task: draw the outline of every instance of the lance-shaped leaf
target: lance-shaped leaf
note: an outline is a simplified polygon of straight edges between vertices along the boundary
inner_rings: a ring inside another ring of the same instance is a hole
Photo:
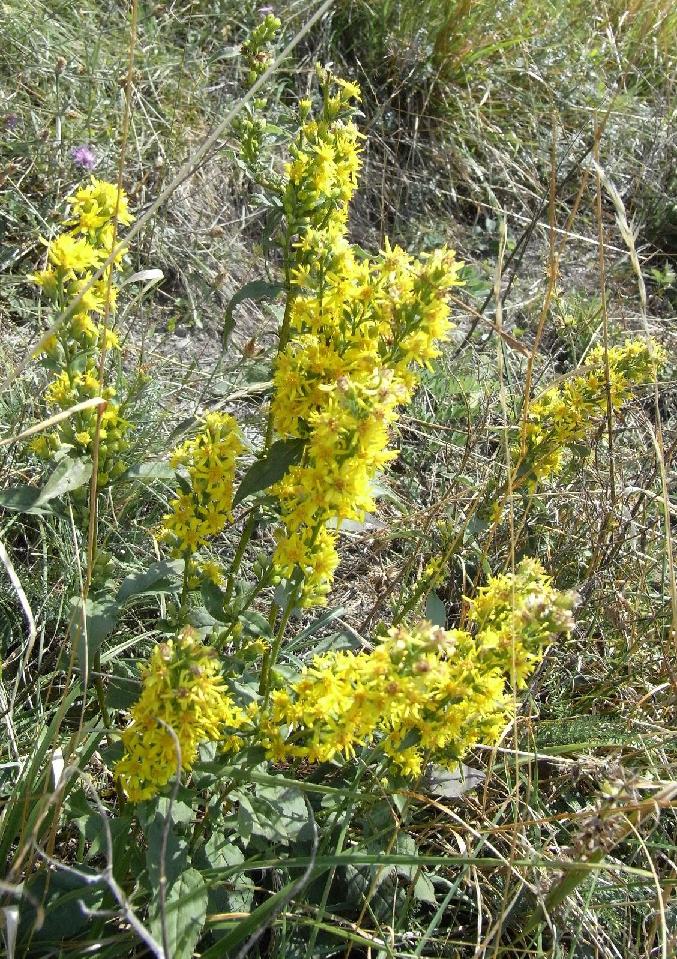
[[[225,311],[224,326],[222,340],[223,346],[226,346],[235,326],[234,311],[235,307],[246,300],[252,300],[258,302],[264,300],[272,300],[284,290],[284,285],[261,280],[255,280],[246,284],[233,295]]]
[[[92,462],[64,457],[56,467],[43,487],[36,487],[25,485],[11,487],[0,492],[0,506],[10,510],[38,515],[51,512],[50,501],[80,487],[89,481],[92,471]]]
[[[85,676],[91,667],[95,655],[101,648],[103,641],[115,629],[120,611],[120,606],[109,593],[100,592],[84,600],[80,597],[74,597],[71,601],[74,611],[71,624],[71,640],[75,645],[77,660],[81,671]]]
[[[125,578],[121,585],[116,598],[118,603],[122,603],[134,596],[150,594],[173,592],[180,588],[185,564],[183,560],[175,560],[171,561],[162,561],[152,564],[147,570],[131,574]]]
[[[300,462],[305,443],[304,439],[287,439],[274,442],[265,457],[256,461],[247,472],[243,478],[233,500],[233,506],[237,505],[249,496],[268,488],[282,479],[291,465]]]

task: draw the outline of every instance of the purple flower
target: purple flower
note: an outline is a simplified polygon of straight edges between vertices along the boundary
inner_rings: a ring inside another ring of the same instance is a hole
[[[92,170],[96,166],[97,160],[95,155],[91,148],[85,144],[75,147],[71,151],[71,157],[74,163],[86,170]]]
[[[17,114],[13,113],[10,113],[5,116],[4,121],[6,129],[10,131],[14,131],[20,124],[20,120]]]

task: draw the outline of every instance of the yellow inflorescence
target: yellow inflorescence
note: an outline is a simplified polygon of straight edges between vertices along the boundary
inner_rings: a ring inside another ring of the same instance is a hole
[[[525,445],[522,456],[521,473],[529,478],[531,485],[560,471],[572,447],[585,439],[607,411],[607,389],[605,356],[602,346],[590,351],[584,372],[548,389],[530,404],[524,437]],[[612,411],[617,411],[632,394],[632,387],[652,382],[665,360],[665,350],[652,340],[636,339],[608,350],[609,392]]]
[[[231,415],[222,413],[211,413],[206,415],[204,429],[193,439],[185,442],[174,451],[170,462],[174,468],[182,467],[186,470],[190,491],[181,490],[171,502],[172,512],[164,517],[163,538],[170,540],[175,555],[182,556],[194,553],[210,537],[219,533],[232,518],[233,485],[236,460],[243,447],[236,421]]]
[[[318,119],[311,116],[309,103],[301,103],[300,131],[288,165],[283,204],[294,243],[289,255],[292,288],[283,343],[274,371],[273,426],[280,437],[306,439],[303,457],[272,490],[280,502],[283,526],[277,535],[276,571],[290,580],[298,569],[303,575],[302,604],[322,603],[330,587],[337,562],[334,527],[348,519],[359,520],[374,506],[371,485],[375,473],[397,454],[388,449],[389,429],[418,382],[416,370],[428,365],[451,328],[446,293],[458,283],[459,266],[450,250],[443,249],[417,260],[388,242],[380,256],[370,261],[346,240],[349,203],[356,189],[360,165],[357,128],[353,122],[350,101],[360,94],[356,85],[333,79],[326,71],[320,71],[324,105]]]
[[[224,749],[237,749],[241,745],[236,731],[248,723],[245,713],[234,704],[227,692],[215,652],[212,648],[203,645],[187,628],[179,637],[157,645],[142,673],[143,686],[141,696],[131,710],[132,723],[121,735],[125,753],[115,766],[115,774],[129,799],[135,803],[151,798],[183,769],[188,771],[194,763],[200,743],[220,741]]]
[[[126,225],[132,222],[125,193],[114,185],[92,177],[90,182],[69,198],[70,212],[63,225],[66,229],[47,244],[47,267],[31,275],[31,279],[58,311],[67,311],[67,318],[46,344],[44,351],[49,366],[58,370],[45,395],[47,406],[53,410],[65,410],[84,400],[98,396],[107,400],[100,422],[98,463],[98,483],[104,485],[125,468],[119,454],[127,445],[126,437],[131,425],[123,416],[112,387],[104,388],[99,379],[99,349],[116,350],[120,348],[116,334],[93,318],[115,312],[118,288],[114,282],[115,271],[111,266],[87,289],[93,275],[111,252],[117,224]],[[78,454],[91,455],[98,418],[97,409],[89,408],[63,420],[56,429],[33,440],[30,446],[37,455],[48,457],[66,443]],[[115,266],[120,264],[124,249],[115,258]]]
[[[571,629],[572,597],[558,594],[537,562],[525,560],[515,573],[493,578],[471,605],[471,619],[478,629],[475,636],[464,630],[445,630],[424,622],[411,628],[394,628],[372,652],[334,652],[319,656],[290,689],[273,691],[269,710],[260,718],[263,741],[271,758],[304,757],[311,761],[328,761],[337,756],[352,756],[358,747],[378,739],[384,751],[404,774],[416,777],[427,759],[454,767],[468,749],[479,742],[495,742],[511,709],[508,680],[513,675],[519,685],[532,672],[544,649],[557,634]]]
[[[557,634],[570,631],[573,626],[571,610],[576,600],[576,594],[558,592],[538,561],[525,557],[513,573],[491,577],[486,586],[480,588],[470,604],[469,619],[473,625],[478,652],[484,665],[511,677],[517,687],[521,689],[541,658],[544,649]]]

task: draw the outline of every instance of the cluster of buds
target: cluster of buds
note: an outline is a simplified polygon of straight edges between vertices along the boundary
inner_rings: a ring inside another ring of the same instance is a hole
[[[235,121],[234,127],[240,141],[242,161],[248,170],[258,181],[266,178],[263,145],[269,125],[264,114],[267,104],[267,96],[261,92]],[[281,20],[269,12],[254,29],[248,38],[240,47],[246,70],[246,85],[251,88],[268,69],[274,60],[274,43],[281,26]]]

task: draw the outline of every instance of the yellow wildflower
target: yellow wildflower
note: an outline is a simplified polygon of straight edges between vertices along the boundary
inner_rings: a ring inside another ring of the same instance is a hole
[[[530,404],[525,425],[522,450],[515,449],[514,454],[520,461],[520,474],[533,486],[539,481],[560,471],[574,445],[583,441],[607,412],[606,366],[603,347],[598,347],[590,352],[587,365],[582,372],[547,390]],[[617,412],[632,393],[633,387],[652,382],[665,361],[665,351],[658,343],[644,339],[636,339],[608,350],[609,389],[612,410]]]
[[[393,628],[371,652],[332,652],[317,657],[290,688],[272,691],[269,706],[258,717],[262,740],[270,758],[300,757],[319,762],[329,761],[339,755],[350,757],[362,746],[377,741],[402,774],[417,777],[428,759],[454,768],[467,750],[479,742],[492,743],[498,738],[513,704],[506,687],[516,663],[516,680],[521,684],[533,670],[545,647],[559,633],[571,630],[572,597],[556,593],[538,562],[526,559],[514,574],[493,578],[472,604],[471,620],[478,630],[475,636],[464,630],[445,630],[424,622],[412,627]]]
[[[59,371],[45,393],[46,406],[64,410],[84,399],[101,396],[109,401],[101,417],[99,436],[99,484],[103,485],[126,469],[119,455],[127,445],[125,437],[132,425],[121,415],[119,404],[112,401],[116,391],[103,387],[99,380],[99,359],[96,348],[119,349],[119,342],[115,332],[95,322],[92,315],[114,312],[117,293],[114,268],[107,268],[101,278],[92,283],[93,272],[101,263],[111,248],[114,216],[124,226],[132,221],[125,194],[113,184],[92,177],[90,183],[78,190],[70,200],[72,216],[63,225],[71,230],[58,235],[48,245],[49,268],[33,273],[29,278],[56,304],[70,314],[42,350],[51,359],[70,363]],[[46,453],[68,443],[78,453],[90,453],[98,417],[96,409],[89,409],[61,422],[55,430],[56,443],[41,446]]]
[[[233,487],[236,459],[244,448],[235,419],[230,414],[210,413],[205,418],[204,429],[193,439],[182,444],[172,453],[171,462],[174,467],[185,467],[191,492],[179,494],[171,503],[172,511],[164,517],[162,537],[170,540],[175,556],[195,552],[209,537],[218,534],[232,518]]]
[[[124,190],[118,190],[116,185],[96,178],[92,176],[88,185],[81,187],[70,199],[72,218],[68,224],[77,233],[93,234],[115,219],[122,225],[130,225],[133,219],[128,207],[128,200]]]
[[[84,239],[79,239],[66,233],[56,236],[48,245],[48,260],[54,267],[70,276],[74,276],[100,264],[102,258],[101,253]]]
[[[170,640],[155,647],[148,663],[142,670],[142,694],[131,710],[132,724],[121,734],[125,753],[115,766],[115,774],[129,799],[136,803],[153,797],[182,770],[189,770],[195,762],[199,743],[222,740],[227,729],[232,734],[247,723],[246,714],[236,706],[228,694],[220,670],[216,653],[211,647],[202,645],[192,630],[186,628],[176,640]],[[237,745],[237,737],[233,736],[225,742],[232,747]]]
[[[322,67],[318,71],[323,91],[323,109],[315,119],[304,105],[301,131],[292,147],[283,200],[290,231],[297,235],[289,265],[294,291],[290,313],[289,336],[275,362],[272,419],[277,435],[307,440],[301,460],[272,491],[279,499],[283,529],[278,536],[274,561],[278,574],[291,580],[298,569],[304,581],[299,599],[306,606],[325,601],[337,562],[333,535],[326,532],[328,522],[338,527],[346,520],[361,521],[374,506],[372,490],[374,475],[396,455],[388,449],[389,429],[397,418],[399,406],[408,401],[417,382],[417,370],[428,365],[451,328],[446,295],[459,281],[455,254],[444,249],[417,260],[387,240],[382,255],[371,262],[347,242],[348,207],[356,188],[360,165],[357,128],[352,121],[351,101],[360,95],[356,85],[335,79]]]

